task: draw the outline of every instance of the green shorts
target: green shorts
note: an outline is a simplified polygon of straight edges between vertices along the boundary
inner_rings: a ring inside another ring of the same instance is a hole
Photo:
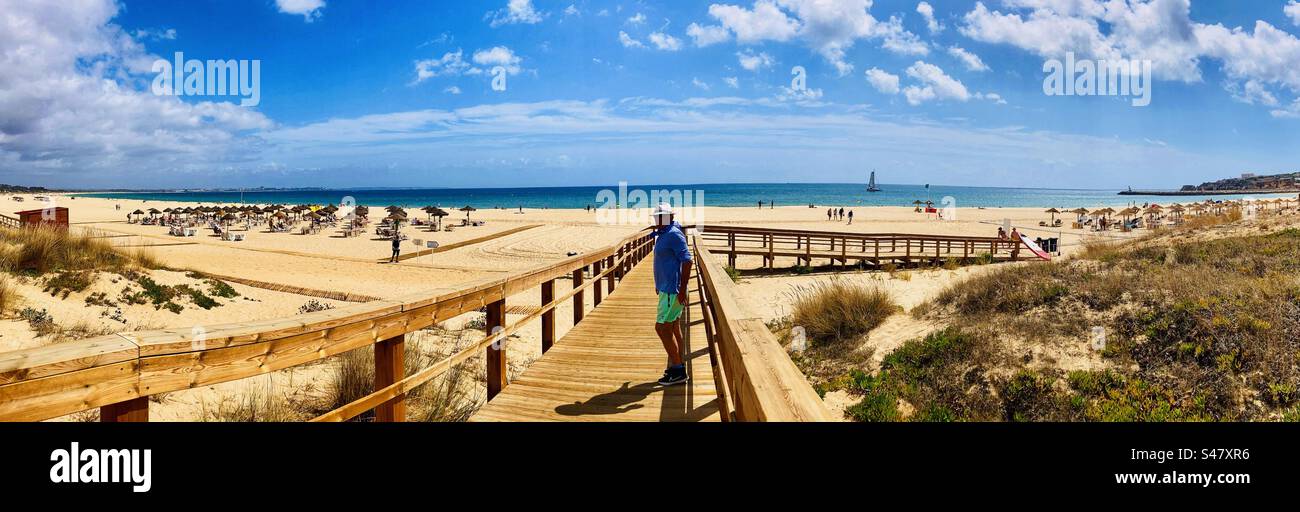
[[[662,324],[676,322],[682,313],[684,309],[683,305],[677,300],[677,294],[669,294],[661,292],[658,295],[658,309],[656,322]]]

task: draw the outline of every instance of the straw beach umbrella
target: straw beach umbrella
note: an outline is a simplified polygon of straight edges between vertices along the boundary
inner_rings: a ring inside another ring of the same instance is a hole
[[[460,208],[459,211],[466,212],[466,219],[470,219],[470,212],[476,211],[477,209],[471,206],[467,206]]]
[[[1051,222],[1055,224],[1055,215],[1062,212],[1056,208],[1051,208],[1045,211],[1045,213],[1047,213],[1051,214]]]

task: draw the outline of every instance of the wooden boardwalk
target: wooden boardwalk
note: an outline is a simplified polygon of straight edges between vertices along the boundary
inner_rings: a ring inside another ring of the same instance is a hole
[[[691,380],[688,384],[665,388],[656,383],[667,364],[667,358],[653,328],[656,311],[656,294],[653,288],[653,265],[647,262],[633,267],[614,292],[517,378],[472,417],[470,421],[719,421],[720,417],[713,374],[695,279],[691,280],[691,332],[687,343],[685,360]]]

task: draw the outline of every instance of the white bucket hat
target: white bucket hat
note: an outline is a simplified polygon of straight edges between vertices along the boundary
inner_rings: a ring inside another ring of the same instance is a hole
[[[662,203],[657,207],[655,209],[650,216],[654,217],[669,216],[674,215],[673,210],[670,204],[666,203]]]

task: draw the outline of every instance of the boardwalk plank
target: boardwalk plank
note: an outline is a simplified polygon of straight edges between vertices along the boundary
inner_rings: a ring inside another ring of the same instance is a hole
[[[653,329],[656,307],[652,264],[636,265],[598,308],[588,312],[583,320],[471,418],[471,421],[719,421],[717,396],[703,327],[698,322],[702,315],[698,304],[691,304],[691,318],[698,321],[692,326],[686,361],[692,379],[687,384],[666,389],[656,384],[668,360]]]

